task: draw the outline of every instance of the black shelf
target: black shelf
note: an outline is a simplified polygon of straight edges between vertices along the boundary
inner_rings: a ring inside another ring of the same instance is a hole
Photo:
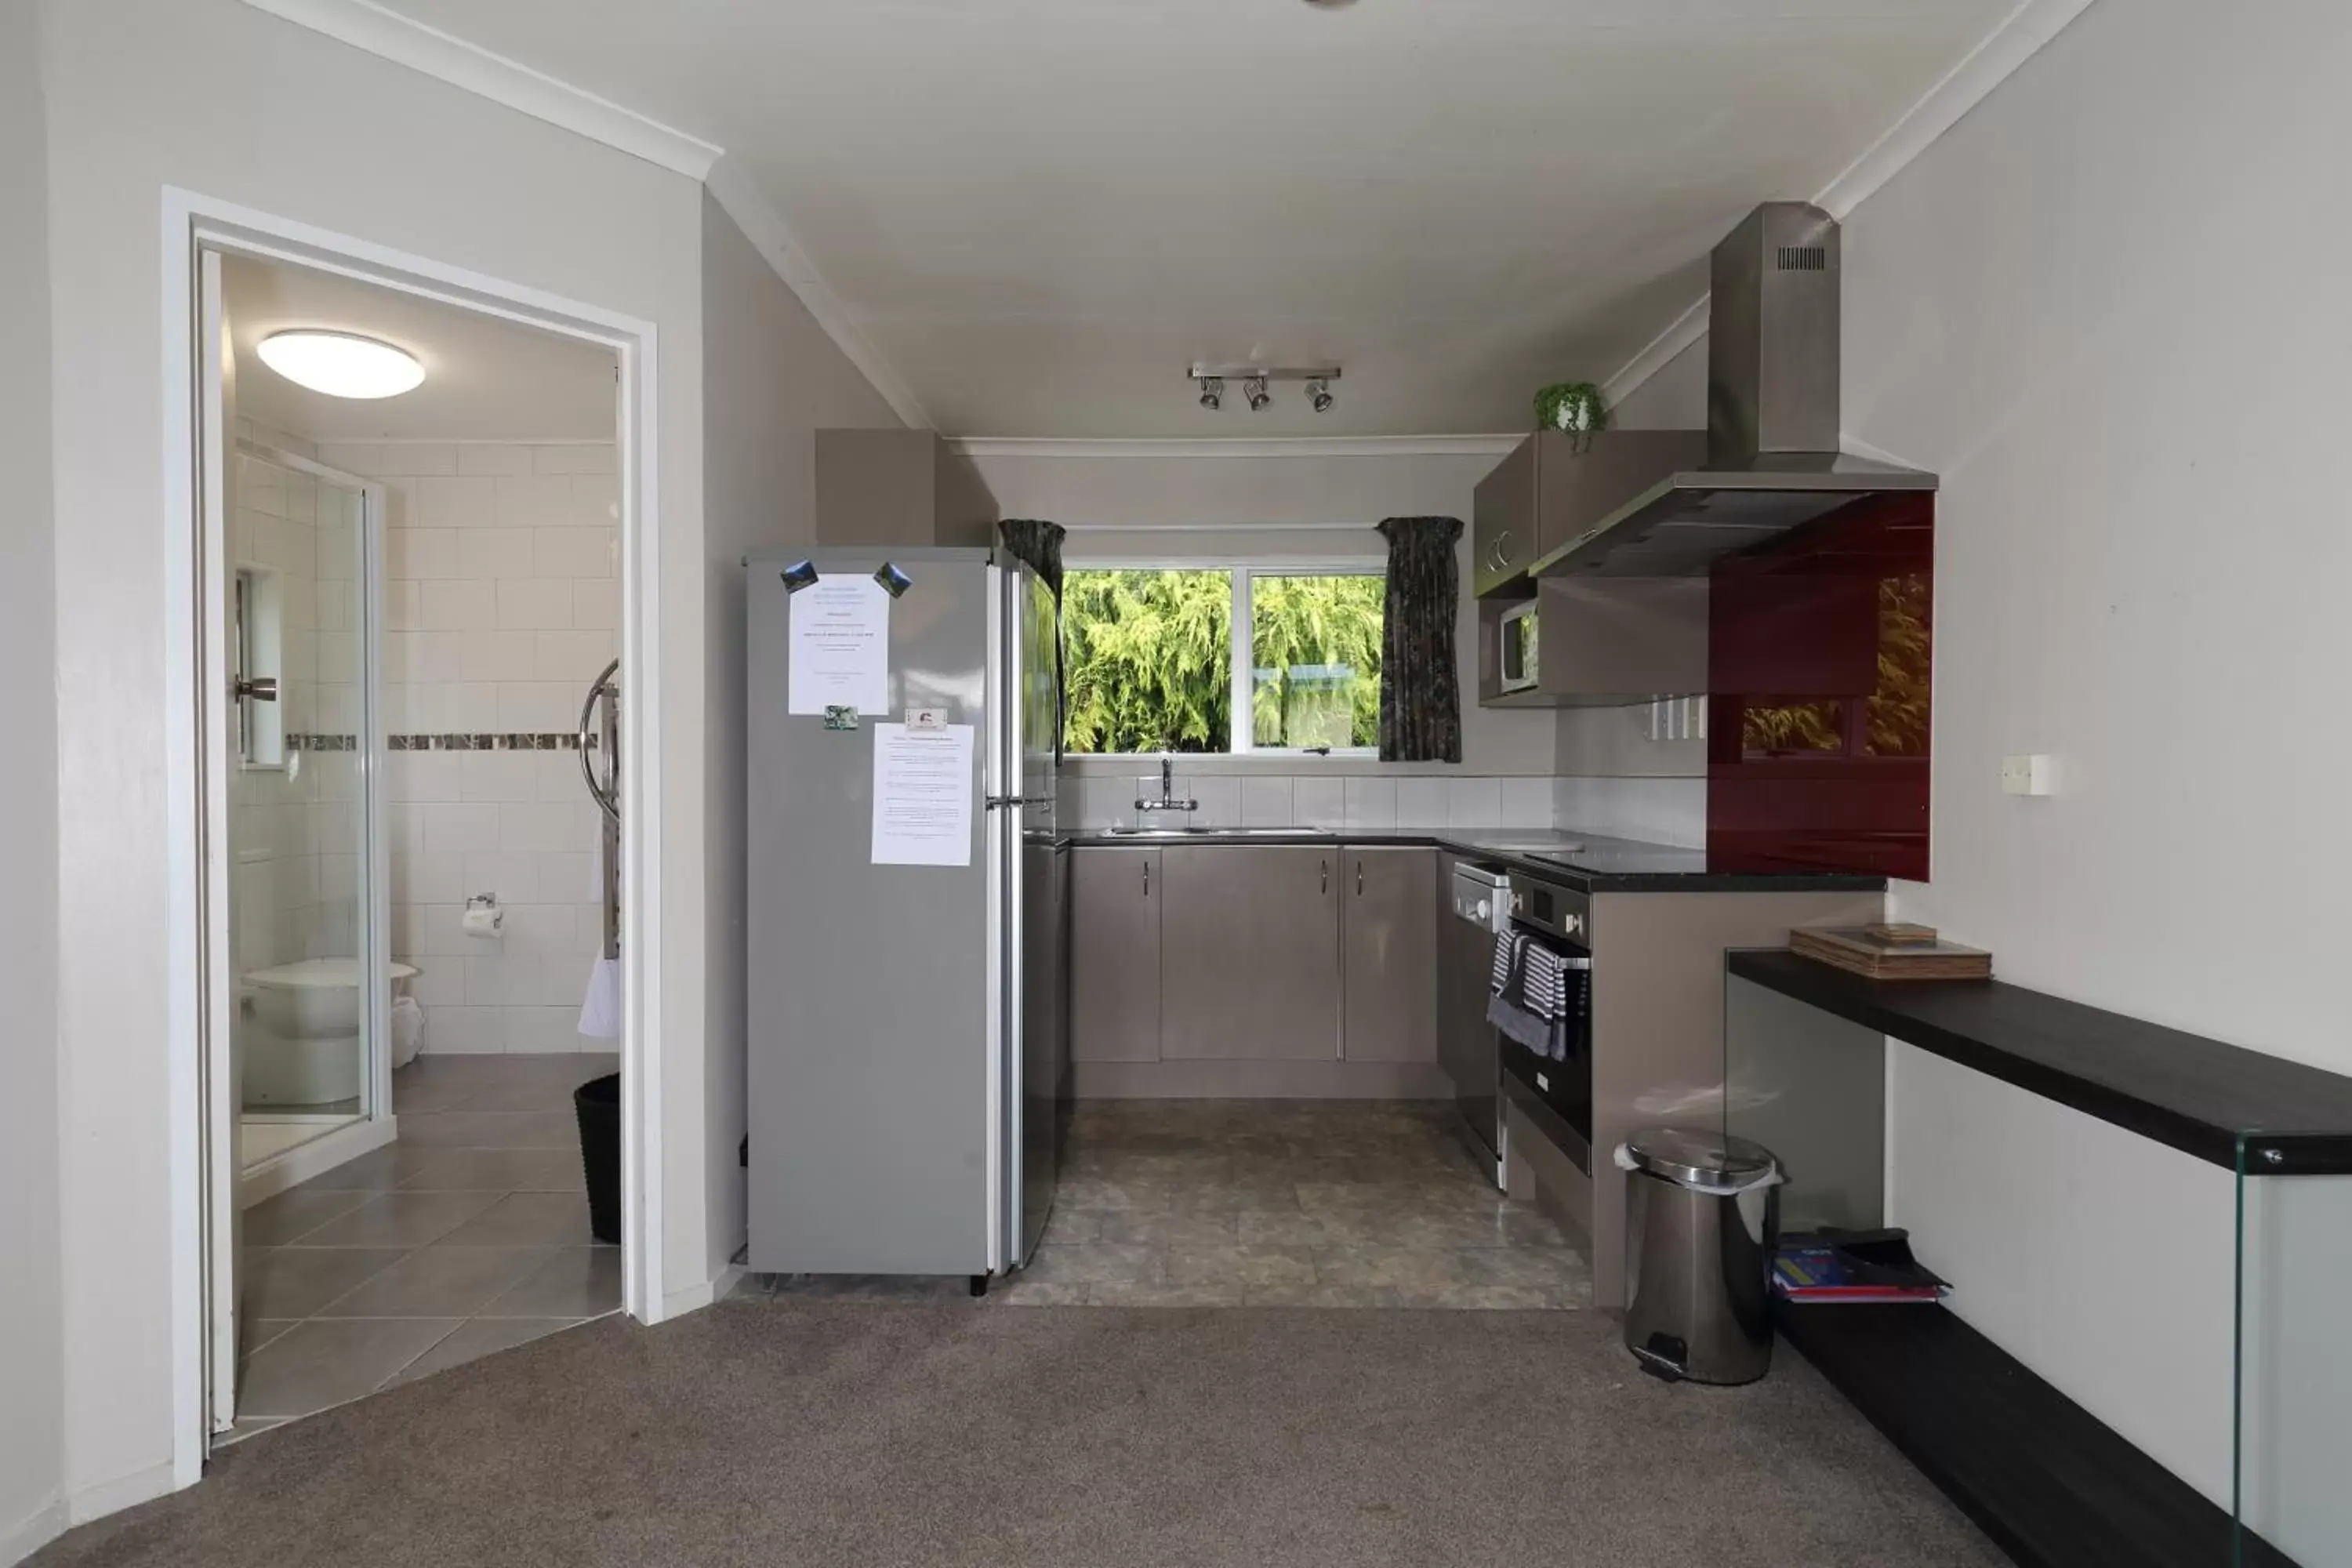
[[[2226,1168],[2235,1168],[2242,1136],[2250,1175],[2352,1174],[2352,1078],[1996,981],[1883,981],[1867,979],[1786,950],[1733,950],[1727,973]]]
[[[1941,1306],[1918,1305],[1791,1305],[1775,1307],[1781,1335],[2019,1564],[2037,1568],[2295,1568],[2291,1560],[2249,1531],[2235,1559],[2230,1515]]]

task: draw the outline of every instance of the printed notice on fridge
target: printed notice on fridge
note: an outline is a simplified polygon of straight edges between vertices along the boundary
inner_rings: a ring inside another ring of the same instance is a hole
[[[969,866],[971,859],[974,726],[961,723],[919,731],[903,724],[885,722],[873,725],[874,776],[871,858],[876,865]]]
[[[788,713],[823,715],[829,707],[849,707],[869,714],[887,711],[888,594],[878,583],[864,575],[824,579],[791,595],[789,602],[790,663]]]

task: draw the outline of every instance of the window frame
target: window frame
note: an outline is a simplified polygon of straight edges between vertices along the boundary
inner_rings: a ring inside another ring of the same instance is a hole
[[[1149,556],[1086,556],[1066,560],[1065,572],[1223,572],[1230,574],[1233,597],[1229,636],[1229,745],[1223,753],[1203,753],[1202,757],[1250,757],[1311,761],[1378,759],[1377,745],[1324,750],[1256,745],[1253,720],[1255,682],[1252,582],[1257,576],[1386,576],[1386,554],[1370,553],[1313,557]],[[1070,761],[1157,758],[1161,752],[1067,752]]]

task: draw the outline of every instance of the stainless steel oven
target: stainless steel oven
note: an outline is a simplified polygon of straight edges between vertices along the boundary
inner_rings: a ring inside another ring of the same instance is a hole
[[[1503,1185],[1503,1127],[1497,1034],[1486,1017],[1496,936],[1508,925],[1508,875],[1498,867],[1466,859],[1454,861],[1451,889],[1452,919],[1446,921],[1440,942],[1438,1045],[1441,1066],[1454,1087],[1460,1130],[1473,1157]]]
[[[1562,1018],[1541,1051],[1497,1031],[1504,1093],[1589,1175],[1591,1168],[1592,1066],[1591,901],[1583,892],[1515,870],[1508,876],[1508,914],[1512,931],[1559,957],[1567,987]]]
[[[1498,684],[1503,693],[1532,689],[1539,680],[1538,599],[1531,597],[1501,612],[1498,626]]]

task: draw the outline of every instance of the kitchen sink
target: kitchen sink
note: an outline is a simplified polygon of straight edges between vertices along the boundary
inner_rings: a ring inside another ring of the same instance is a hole
[[[1141,827],[1112,826],[1099,830],[1106,837],[1144,839],[1175,839],[1209,837],[1229,837],[1314,836],[1323,833],[1323,829],[1294,827],[1227,827],[1202,826],[1179,827]]]

